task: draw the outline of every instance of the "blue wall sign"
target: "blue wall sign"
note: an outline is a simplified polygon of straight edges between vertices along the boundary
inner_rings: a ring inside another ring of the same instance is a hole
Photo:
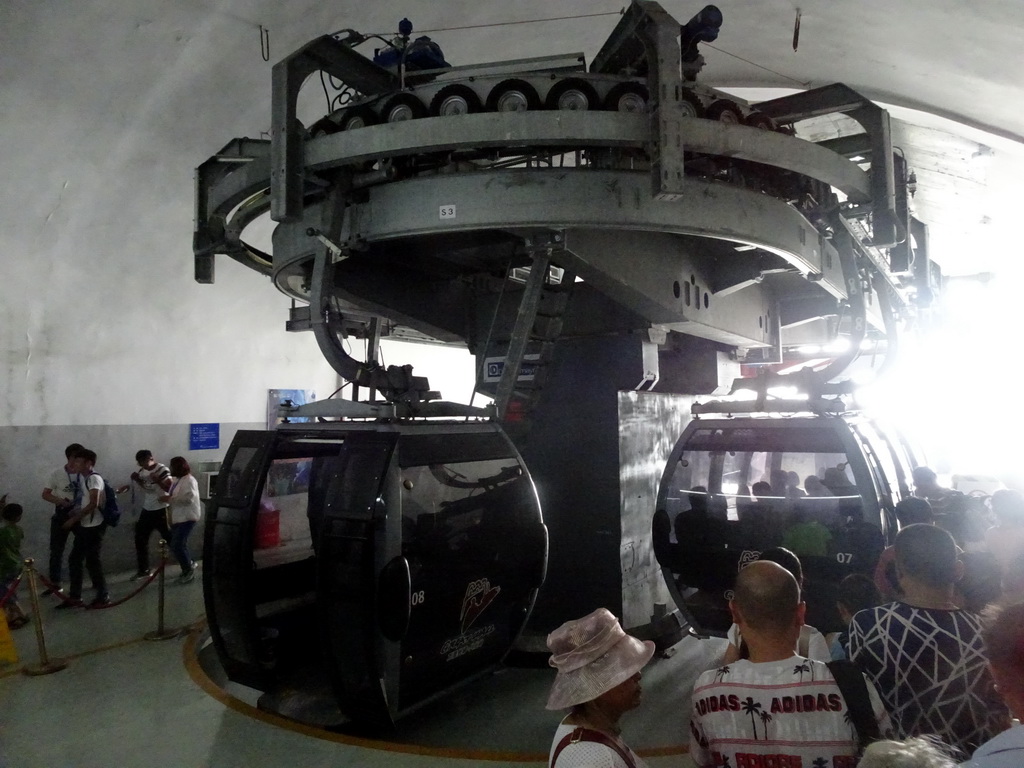
[[[485,358],[485,367],[483,381],[487,383],[496,383],[500,381],[506,361],[504,357]],[[538,366],[539,354],[529,354],[524,356],[519,370],[518,381],[530,381],[534,380]]]
[[[199,423],[190,425],[189,450],[219,449],[219,423]]]

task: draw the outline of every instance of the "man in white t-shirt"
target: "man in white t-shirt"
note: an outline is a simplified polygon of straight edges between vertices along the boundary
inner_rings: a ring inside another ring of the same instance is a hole
[[[55,506],[50,523],[49,558],[49,580],[54,586],[43,594],[48,594],[52,591],[61,591],[64,552],[70,531],[63,526],[78,503],[81,491],[79,474],[72,468],[72,456],[84,447],[74,442],[65,448],[66,461],[64,466],[51,473],[42,492],[42,499]]]
[[[100,557],[101,544],[106,527],[101,508],[105,491],[103,478],[93,470],[97,457],[94,451],[83,448],[75,452],[71,463],[81,477],[83,492],[81,506],[72,512],[64,526],[71,531],[74,538],[69,560],[70,591],[68,600],[61,603],[57,608],[82,607],[83,564],[88,571],[96,594],[90,607],[102,607],[110,603]]]
[[[134,538],[137,560],[137,571],[132,580],[147,578],[151,572],[149,568],[149,541],[153,532],[157,530],[163,540],[169,543],[171,539],[167,516],[167,503],[160,501],[160,497],[171,487],[171,476],[168,468],[155,460],[151,451],[144,449],[138,451],[135,456],[139,469],[131,475],[131,481],[141,488],[143,497],[139,519],[134,526]],[[127,485],[118,491],[127,490]]]
[[[831,768],[856,768],[859,740],[854,717],[829,667],[824,662],[808,659],[793,653],[806,612],[795,577],[776,563],[758,560],[739,572],[730,608],[749,649],[749,657],[701,674],[695,685],[692,700],[690,756],[699,768],[727,765],[735,767],[821,765]],[[885,736],[892,728],[875,689],[865,680],[866,697],[880,733]]]

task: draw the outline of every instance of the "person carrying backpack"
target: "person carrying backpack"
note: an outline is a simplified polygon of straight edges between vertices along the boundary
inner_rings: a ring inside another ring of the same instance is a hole
[[[83,578],[83,564],[88,571],[96,595],[90,607],[101,607],[110,603],[101,561],[101,549],[103,537],[107,526],[103,511],[107,506],[107,494],[113,494],[115,490],[107,487],[102,477],[93,471],[97,458],[95,452],[82,447],[71,456],[72,469],[80,475],[83,485],[83,494],[80,507],[72,511],[64,525],[66,530],[70,530],[74,538],[69,560],[70,588],[69,599],[61,603],[58,608],[80,607],[84,605],[82,598]]]
[[[729,766],[827,766],[854,768],[858,755],[868,741],[891,737],[892,726],[878,692],[852,664],[819,661],[794,653],[806,611],[796,577],[777,563],[759,559],[737,573],[730,610],[749,650],[749,657],[700,674],[693,688],[689,756],[698,768]]]

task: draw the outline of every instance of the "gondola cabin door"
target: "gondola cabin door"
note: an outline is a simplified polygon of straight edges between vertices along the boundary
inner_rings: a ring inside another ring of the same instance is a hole
[[[673,449],[661,483],[652,530],[655,553],[666,574],[667,583],[682,613],[699,633],[723,634],[731,623],[728,602],[737,571],[765,550],[781,546],[796,552],[803,566],[809,623],[824,632],[842,628],[833,603],[838,582],[849,573],[871,574],[892,529],[890,512],[905,484],[896,487],[885,471],[893,464],[888,446],[876,446],[864,437],[875,434],[869,430],[857,432],[845,417],[777,417],[694,418]]]

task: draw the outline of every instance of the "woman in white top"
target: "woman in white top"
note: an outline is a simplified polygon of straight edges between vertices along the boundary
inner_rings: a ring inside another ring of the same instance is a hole
[[[831,661],[832,656],[828,643],[822,634],[812,626],[806,624],[801,627],[801,631],[795,651],[799,656],[825,662]],[[774,562],[786,569],[796,578],[798,584],[803,588],[803,578],[802,567],[798,557],[791,551],[782,547],[776,547],[763,551],[758,559]],[[746,657],[742,636],[738,627],[734,622],[727,633],[729,643],[721,665],[727,665]]]
[[[177,456],[171,459],[169,467],[173,480],[167,495],[161,496],[160,501],[169,504],[171,540],[170,546],[181,567],[181,574],[178,581],[183,584],[189,583],[195,579],[195,563],[191,558],[188,547],[188,537],[202,515],[202,511],[197,481],[191,473],[190,465],[184,457]]]
[[[621,740],[618,722],[622,714],[638,706],[641,697],[640,670],[652,657],[655,647],[651,641],[642,642],[626,634],[616,618],[608,610],[601,608],[582,618],[565,623],[548,636],[547,644],[552,653],[549,664],[558,670],[546,707],[550,710],[565,709],[571,710],[557,728],[549,755],[549,768],[645,768],[645,763]]]

